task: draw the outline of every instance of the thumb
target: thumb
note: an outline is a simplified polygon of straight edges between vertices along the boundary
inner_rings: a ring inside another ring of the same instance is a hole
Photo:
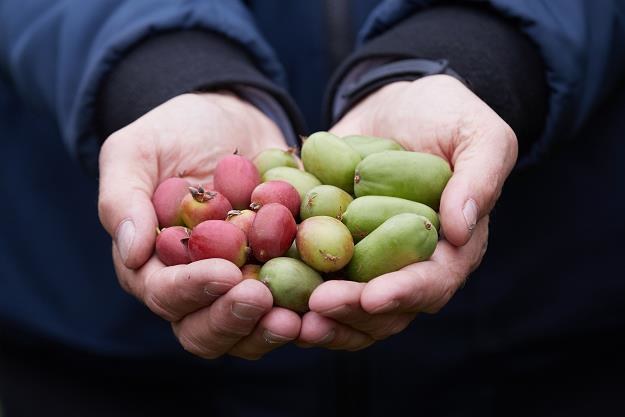
[[[452,160],[454,171],[441,197],[440,214],[442,227],[446,240],[456,246],[462,246],[468,242],[477,223],[491,211],[500,194],[504,183],[516,161],[518,150],[516,136],[506,124],[504,128],[478,138],[474,137],[467,138],[465,142],[460,144],[454,152]]]
[[[157,218],[151,201],[151,197],[157,181],[157,164],[156,157],[140,147],[136,138],[113,135],[107,139],[102,147],[99,160],[100,179],[99,184],[98,210],[101,223],[115,241],[120,258],[126,267],[135,269],[143,265],[150,257],[153,252],[156,236]]]

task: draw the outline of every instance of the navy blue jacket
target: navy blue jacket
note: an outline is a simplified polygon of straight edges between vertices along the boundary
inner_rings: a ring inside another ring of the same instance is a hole
[[[596,4],[582,0],[536,1],[491,0],[493,12],[512,23],[530,39],[543,60],[549,95],[545,124],[510,179],[494,214],[489,250],[482,266],[440,314],[419,319],[402,334],[350,357],[362,362],[360,387],[369,392],[385,392],[390,398],[410,396],[414,386],[424,391],[448,383],[448,394],[474,402],[489,399],[495,391],[475,392],[469,374],[492,388],[503,374],[522,380],[532,376],[532,370],[552,366],[555,373],[587,351],[598,358],[615,358],[615,350],[622,348],[625,325],[625,275],[620,257],[625,249],[625,143],[622,133],[625,129],[625,11],[622,3],[613,0]],[[0,3],[0,220],[0,335],[33,345],[45,340],[97,353],[123,356],[182,355],[169,327],[117,286],[110,258],[110,240],[97,219],[97,180],[86,172],[94,171],[100,142],[94,124],[94,105],[102,80],[129,47],[154,34],[172,30],[201,29],[225,36],[246,50],[263,76],[292,94],[313,129],[329,127],[320,123],[321,93],[331,74],[321,5],[312,2],[242,1],[105,1],[101,2],[32,0],[26,7],[23,1],[7,0]],[[373,2],[360,2],[353,17],[354,29],[361,23],[359,41],[373,40],[412,14],[428,8],[434,2],[390,0],[372,9]],[[250,367],[309,365],[330,357],[331,353],[302,351],[289,347]],[[396,366],[400,360],[421,375],[414,385],[386,392],[385,385],[407,371]],[[464,370],[468,380],[446,381],[458,369]],[[382,402],[371,413],[388,411]]]

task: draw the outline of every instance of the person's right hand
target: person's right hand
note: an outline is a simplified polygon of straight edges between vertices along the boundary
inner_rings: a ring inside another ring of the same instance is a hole
[[[253,106],[228,93],[183,94],[166,102],[110,136],[102,146],[99,162],[100,175],[98,208],[101,222],[113,239],[113,259],[117,276],[122,287],[147,305],[152,311],[171,323],[178,340],[187,351],[204,358],[216,358],[225,354],[254,359],[297,337],[301,326],[300,317],[294,312],[280,308],[272,308],[272,296],[267,287],[258,281],[242,279],[241,271],[233,264],[221,259],[208,259],[189,264],[167,267],[154,255],[157,221],[151,198],[156,187],[164,179],[181,174],[192,183],[204,184],[209,181],[218,159],[237,150],[240,154],[250,157],[269,147],[287,148],[286,144],[278,127]]]

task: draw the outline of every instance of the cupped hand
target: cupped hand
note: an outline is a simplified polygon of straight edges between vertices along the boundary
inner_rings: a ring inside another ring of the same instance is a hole
[[[154,256],[157,221],[151,198],[156,186],[166,178],[181,175],[193,183],[204,184],[211,179],[214,168],[221,157],[237,150],[242,155],[251,157],[268,147],[287,148],[281,132],[273,122],[251,105],[228,93],[183,94],[164,103],[107,138],[102,147],[99,162],[100,175],[98,208],[101,222],[113,239],[113,261],[120,285],[147,305],[154,313],[171,322],[174,332],[185,349],[203,358],[215,358],[225,354],[254,359],[297,337],[301,323],[299,316],[287,310],[272,307],[272,298],[268,289],[258,281],[242,279],[241,271],[233,264],[221,259],[202,260],[190,264],[167,267]]]
[[[500,194],[504,183],[516,162],[518,145],[514,132],[497,114],[460,82],[450,76],[438,75],[423,78],[413,82],[395,82],[376,91],[353,108],[330,131],[339,136],[358,134],[392,138],[408,150],[426,152],[438,155],[450,163],[454,172],[441,197],[440,214],[444,236],[430,260],[410,265],[398,271],[382,275],[365,284],[346,281],[328,281],[317,288],[311,297],[310,303],[311,311],[304,316],[298,343],[303,346],[320,346],[335,349],[357,350],[403,330],[420,312],[435,313],[447,303],[481,261],[487,247],[489,214]]]

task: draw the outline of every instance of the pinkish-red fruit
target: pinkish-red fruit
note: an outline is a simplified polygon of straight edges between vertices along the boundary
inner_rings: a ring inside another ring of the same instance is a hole
[[[265,262],[273,258],[281,256],[289,249],[294,239],[297,232],[297,225],[289,209],[282,205],[277,203],[272,203],[262,206],[257,213],[249,233],[249,241],[254,257],[261,262]]]
[[[225,259],[235,264],[240,267],[245,264],[247,257],[247,242],[245,234],[236,226],[223,220],[207,220],[197,225],[192,231],[188,243],[189,254],[192,261],[213,258],[220,258]]]
[[[239,155],[230,155],[221,159],[215,168],[213,181],[215,190],[223,194],[230,202],[235,209],[242,210],[248,208],[251,198],[252,191],[261,181],[259,173],[255,165],[248,159]]]
[[[181,264],[186,264],[192,261],[191,260],[188,251],[187,245],[190,234],[190,230],[185,227],[179,226],[172,226],[174,227],[163,228],[158,234],[156,240],[156,253],[158,257],[165,265],[169,266]]]
[[[260,265],[252,264],[246,264],[241,268],[243,279],[252,279],[259,280],[259,272],[261,268],[261,266]]]
[[[188,227],[193,228],[200,223],[207,220],[225,220],[229,211],[233,209],[229,201],[220,193],[213,191],[209,191],[200,186],[195,187],[188,187],[187,195],[183,199],[181,205],[181,215],[184,222]]]
[[[176,177],[172,177],[167,179],[160,183],[154,192],[152,199],[153,206],[154,206],[160,227],[183,226],[184,222],[181,216],[181,203],[183,199],[188,193],[189,183],[184,179]]]
[[[299,214],[301,199],[297,190],[290,184],[284,181],[277,181],[269,181],[258,185],[252,193],[250,206],[253,210],[257,210],[264,205],[271,203],[278,203],[283,205],[290,210],[295,219]]]
[[[227,221],[235,225],[241,229],[245,233],[246,237],[249,235],[249,231],[251,227],[256,214],[253,210],[232,210],[228,212],[226,220]]]

